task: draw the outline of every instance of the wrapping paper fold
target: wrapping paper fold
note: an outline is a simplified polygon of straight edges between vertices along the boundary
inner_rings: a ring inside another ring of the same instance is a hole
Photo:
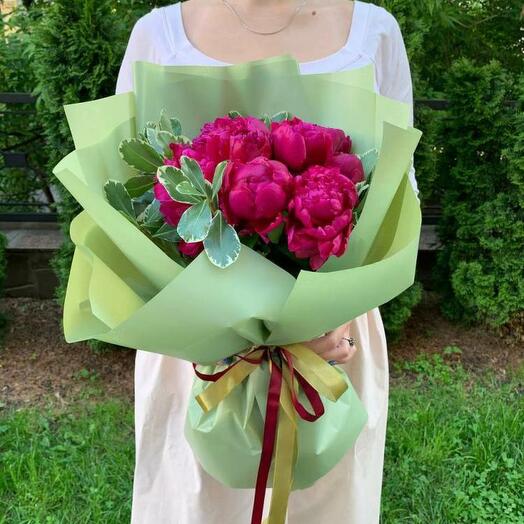
[[[71,224],[71,237],[76,246],[65,302],[64,325],[66,339],[71,342],[93,338],[128,347],[170,355],[200,363],[215,362],[254,345],[282,345],[313,338],[395,297],[413,283],[421,220],[419,203],[407,179],[407,171],[421,134],[408,126],[409,106],[374,94],[372,67],[330,74],[300,75],[296,61],[284,57],[228,67],[161,66],[144,62],[134,63],[135,91],[94,101],[64,106],[76,148],[52,170],[85,210]],[[376,146],[379,158],[361,218],[353,232],[345,256],[331,259],[318,272],[302,271],[296,279],[244,245],[238,261],[224,271],[213,266],[202,252],[186,269],[178,265],[104,200],[103,185],[109,178],[124,181],[135,174],[120,158],[117,147],[122,139],[134,137],[147,121],[156,120],[162,109],[181,120],[185,135],[194,136],[204,122],[233,110],[256,115],[286,110],[315,123],[343,128],[351,137],[357,154]]]

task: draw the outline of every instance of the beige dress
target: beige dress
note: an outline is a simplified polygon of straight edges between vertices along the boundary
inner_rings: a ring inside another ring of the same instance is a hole
[[[135,411],[136,457],[133,492],[132,524],[245,524],[250,522],[254,490],[234,490],[220,484],[202,470],[184,437],[184,420],[193,377],[192,364],[178,359],[144,351],[137,351],[135,373]],[[288,524],[377,524],[379,519],[384,450],[388,403],[388,366],[386,341],[379,309],[375,309],[352,320],[351,331],[358,347],[357,355],[344,367],[368,412],[368,422],[355,445],[332,471],[310,488],[291,493]],[[364,66],[372,62],[375,66],[377,91],[387,96],[412,103],[411,77],[403,40],[397,22],[387,11],[371,4],[356,1],[351,31],[346,43],[339,51],[322,59],[300,64],[302,74],[336,71]],[[193,46],[185,33],[179,4],[154,9],[138,21],[132,31],[118,78],[116,93],[133,90],[131,65],[134,60],[144,60],[166,65],[221,65],[225,64],[207,56]],[[416,190],[413,168],[409,177]]]

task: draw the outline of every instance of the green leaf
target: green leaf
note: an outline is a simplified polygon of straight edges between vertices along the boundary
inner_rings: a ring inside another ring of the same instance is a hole
[[[232,226],[228,224],[220,211],[218,211],[213,219],[212,223],[207,236],[204,241],[204,249],[210,261],[216,266],[220,268],[226,268],[237,260],[241,249],[241,244],[238,235]]]
[[[182,128],[180,120],[176,118],[172,117],[170,120],[172,133],[175,135],[181,135],[182,133]]]
[[[167,115],[166,109],[162,109],[158,126],[159,131],[165,131],[170,133],[174,132],[172,127],[170,118]]]
[[[228,114],[229,117],[234,119],[235,118],[243,116],[241,114],[241,113],[235,110],[231,110],[233,111],[229,111]]]
[[[160,238],[155,238],[155,243],[157,243],[162,250],[173,260],[182,267],[186,267],[189,263],[187,261],[179,251],[177,246],[175,243],[164,240]]]
[[[177,227],[177,231],[182,239],[187,242],[196,242],[204,240],[208,234],[212,220],[212,215],[211,210],[207,201],[203,201],[188,208],[181,217]]]
[[[216,166],[215,171],[213,176],[212,189],[212,198],[215,198],[218,194],[220,190],[227,165],[227,161],[222,161]]]
[[[269,114],[266,113],[262,115],[260,119],[266,126],[266,127],[270,129],[271,127],[271,118]]]
[[[241,243],[253,249],[257,243],[261,238],[258,234],[250,234],[252,235],[248,235],[242,236]]]
[[[125,187],[129,194],[131,198],[135,198],[141,196],[146,192],[154,186],[155,180],[154,176],[150,175],[141,175],[139,176],[133,177],[125,182]]]
[[[160,202],[155,199],[148,205],[142,214],[139,219],[143,226],[149,229],[156,229],[162,225],[163,221],[163,216],[160,210]]]
[[[157,177],[159,181],[165,188],[172,199],[179,202],[191,204],[196,204],[201,203],[204,197],[180,193],[176,187],[183,182],[188,182],[181,170],[173,166],[163,165],[157,170]]]
[[[125,186],[121,182],[114,180],[108,180],[104,186],[104,190],[107,201],[110,205],[132,221],[136,223],[136,219],[132,201],[130,196]]]
[[[183,135],[177,134],[179,135],[173,135],[174,137],[173,142],[179,144],[190,145],[191,143],[191,139]]]
[[[161,147],[162,147],[164,156],[171,158],[173,156],[171,148],[168,145],[172,143],[176,143],[176,137],[170,132],[163,130],[159,130],[156,134],[156,140]]]
[[[132,167],[142,172],[154,174],[159,166],[163,165],[163,158],[152,146],[143,140],[135,139],[130,139],[121,141],[119,148],[119,153],[125,162]]]
[[[272,243],[278,243],[284,230],[284,222],[281,223],[281,224],[274,229],[268,233],[268,237]]]
[[[146,138],[149,143],[159,154],[164,155],[164,149],[162,145],[158,142],[157,137],[157,133],[156,128],[147,127],[146,130]]]
[[[204,196],[206,195],[205,183],[205,179],[202,171],[197,161],[189,157],[185,156],[181,156],[180,161],[181,165],[181,169],[184,175],[200,194]]]
[[[378,159],[378,149],[373,148],[360,155],[357,155],[362,162],[363,168],[365,174],[366,182],[373,171]]]
[[[158,238],[170,242],[177,242],[180,240],[180,236],[177,231],[177,229],[169,224],[165,223],[160,226],[160,227],[153,235],[154,238]]]
[[[359,199],[363,193],[369,188],[369,184],[365,181],[361,181],[363,182],[359,182],[355,185]]]
[[[201,201],[203,197],[202,196],[194,187],[188,180],[184,180],[184,181],[177,185],[176,190],[183,195],[191,195],[198,198],[199,201]]]
[[[281,122],[285,120],[290,120],[294,117],[293,116],[290,112],[286,111],[282,111],[275,114],[270,119],[274,122]]]

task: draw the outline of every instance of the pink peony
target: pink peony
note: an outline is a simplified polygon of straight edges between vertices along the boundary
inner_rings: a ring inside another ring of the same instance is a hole
[[[153,186],[155,198],[160,202],[160,211],[167,223],[174,227],[177,226],[183,213],[190,207],[188,204],[178,202],[172,199],[163,185],[159,181]],[[202,242],[188,243],[181,241],[178,244],[178,248],[181,253],[189,257],[194,258],[202,251],[203,247]]]
[[[290,169],[297,171],[312,165],[324,165],[338,152],[348,153],[351,146],[351,141],[342,130],[324,127],[301,120],[295,117],[291,120],[286,120],[276,123],[272,123],[271,132],[274,158],[286,164]]]
[[[314,270],[318,270],[331,255],[340,256],[346,251],[349,236],[352,226],[352,211],[358,200],[358,196],[354,184],[335,167],[313,166],[294,178],[294,193],[289,205],[289,214],[287,226],[288,249],[299,258],[309,258],[310,267]]]
[[[349,178],[355,184],[364,180],[365,177],[362,163],[358,156],[354,154],[342,153],[334,155],[328,162],[326,165],[339,168],[342,174]]]
[[[237,226],[241,234],[258,233],[266,242],[268,233],[282,223],[284,217],[283,213],[287,208],[291,192],[293,178],[285,165],[279,162],[262,157],[258,157],[247,163],[236,161],[229,162],[225,172],[224,179],[220,194],[220,206],[228,222],[232,225]]]
[[[187,243],[182,240],[180,240],[177,247],[182,254],[191,258],[196,258],[203,250],[203,242],[197,242]]]
[[[271,153],[270,135],[269,131],[263,122],[253,117],[221,117],[204,125],[199,135],[193,140],[191,156],[197,160],[202,167],[202,162],[209,164],[202,169],[206,172],[213,171],[217,164],[224,160],[237,160],[241,162],[247,162],[259,156],[270,157]]]
[[[344,131],[340,129],[334,128],[326,128],[325,129],[330,135],[332,139],[333,145],[333,153],[348,153],[351,151],[352,143],[350,137],[346,135]]]
[[[183,144],[172,143],[168,145],[171,150],[173,158],[172,159],[165,157],[164,162],[165,165],[171,165],[178,168],[180,167],[180,157],[184,154],[184,150],[188,148],[188,146]]]

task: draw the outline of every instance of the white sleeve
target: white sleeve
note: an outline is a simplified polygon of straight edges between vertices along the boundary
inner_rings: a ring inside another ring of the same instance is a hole
[[[392,15],[380,7],[383,28],[377,53],[377,82],[382,95],[404,102],[409,103],[411,107],[409,124],[413,126],[413,92],[410,68],[407,53],[399,24],[393,15]],[[416,179],[414,166],[412,161],[409,173],[409,178],[417,196],[419,192]]]
[[[153,61],[152,50],[150,39],[150,33],[147,29],[149,15],[145,15],[136,21],[132,29],[125,52],[124,56],[121,63],[117,79],[115,94],[119,94],[133,90],[133,74],[132,65],[135,60]]]

